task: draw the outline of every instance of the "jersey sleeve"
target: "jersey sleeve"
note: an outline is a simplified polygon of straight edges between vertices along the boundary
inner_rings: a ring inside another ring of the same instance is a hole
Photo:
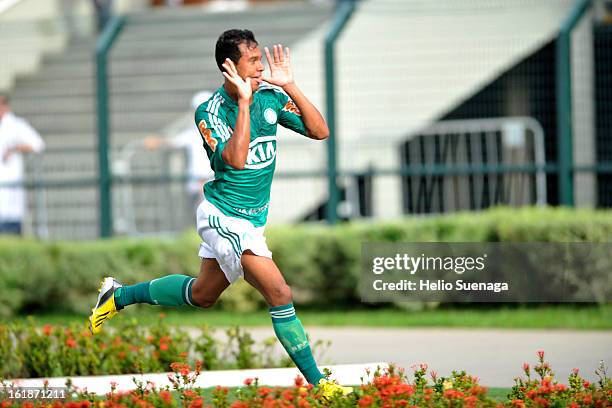
[[[203,140],[205,149],[208,157],[211,163],[211,167],[214,169],[219,165],[223,163],[222,152],[227,142],[231,136],[232,131],[223,118],[206,110],[203,105],[196,110],[195,117],[195,123]]]
[[[279,118],[278,123],[284,127],[292,130],[303,135],[307,135],[307,131],[299,110],[297,106],[285,92],[275,92],[280,105]]]

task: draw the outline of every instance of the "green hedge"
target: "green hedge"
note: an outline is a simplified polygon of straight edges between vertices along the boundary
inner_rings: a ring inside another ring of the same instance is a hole
[[[497,208],[479,213],[465,213],[436,217],[414,217],[385,222],[364,222],[345,224],[330,228],[323,225],[289,225],[269,228],[266,235],[275,260],[292,288],[297,302],[320,301],[326,304],[350,304],[358,299],[359,257],[362,242],[578,242],[610,242],[612,238],[612,211],[577,210],[558,208],[527,208],[519,209]],[[93,300],[101,277],[111,274],[127,284],[175,273],[197,276],[199,265],[197,254],[199,238],[192,232],[171,240],[157,239],[117,239],[86,242],[43,242],[11,238],[0,238],[0,314],[5,316],[33,309],[86,313]],[[249,310],[263,305],[260,297],[244,283],[230,287],[229,293],[223,295],[219,306],[229,310]]]

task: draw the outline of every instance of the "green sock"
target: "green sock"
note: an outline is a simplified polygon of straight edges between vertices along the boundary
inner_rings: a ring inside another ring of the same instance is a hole
[[[282,305],[268,309],[272,318],[273,326],[276,335],[294,363],[310,384],[316,385],[323,376],[319,370],[314,359],[307,336],[300,321],[296,316],[294,308],[292,304]]]
[[[193,277],[184,275],[174,274],[150,281],[128,286],[124,286],[120,288],[114,293],[115,303],[119,310],[129,305],[139,303],[146,303],[154,305],[171,306],[182,306],[186,304],[195,306],[192,296],[192,286],[195,281]]]

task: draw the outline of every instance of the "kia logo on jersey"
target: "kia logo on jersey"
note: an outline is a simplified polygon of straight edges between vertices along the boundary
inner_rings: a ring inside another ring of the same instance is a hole
[[[249,150],[245,166],[246,169],[261,169],[271,165],[274,161],[276,154],[276,136],[264,136],[254,139],[249,145]]]

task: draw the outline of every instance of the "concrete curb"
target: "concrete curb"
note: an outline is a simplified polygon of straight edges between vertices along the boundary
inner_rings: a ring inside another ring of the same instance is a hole
[[[24,387],[43,387],[45,379],[50,387],[64,387],[67,380],[71,379],[74,386],[81,390],[86,390],[102,396],[111,391],[111,383],[116,383],[116,392],[130,391],[136,388],[135,381],[145,383],[152,382],[156,388],[163,388],[167,385],[172,387],[169,377],[174,373],[157,373],[155,374],[137,374],[102,376],[64,377],[7,380],[3,382],[6,386]],[[294,384],[294,379],[300,374],[297,368],[276,368],[268,369],[231,370],[208,371],[202,372],[195,383],[196,387],[206,388],[218,386],[231,387],[236,387],[244,385],[244,380],[248,378],[259,378],[259,385],[274,386],[290,386]],[[320,367],[331,369],[333,378],[341,384],[351,385],[360,384],[364,381],[370,380],[377,368],[385,368],[389,365],[384,362],[374,363],[335,365]],[[368,369],[371,375],[365,374]]]

